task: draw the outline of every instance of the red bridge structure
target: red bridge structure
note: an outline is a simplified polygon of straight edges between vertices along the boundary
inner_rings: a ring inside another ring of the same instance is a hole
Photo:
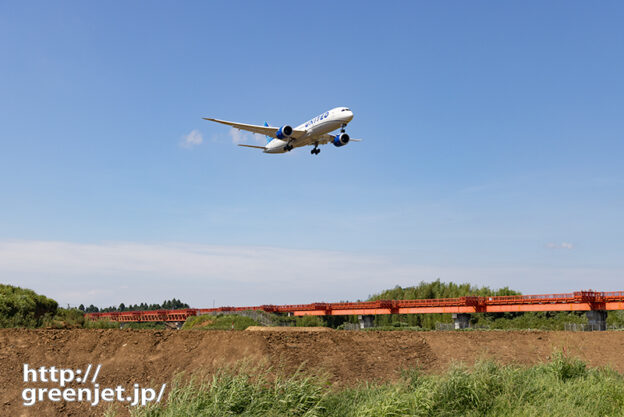
[[[169,322],[182,323],[189,317],[203,314],[238,313],[245,311],[262,311],[270,313],[279,313],[297,316],[325,316],[358,315],[361,327],[371,327],[375,315],[396,314],[419,314],[452,313],[455,321],[455,328],[459,329],[468,327],[471,313],[531,312],[540,311],[586,311],[591,328],[602,330],[606,329],[607,310],[624,310],[624,291],[610,292],[599,292],[590,290],[559,294],[499,296],[468,296],[455,298],[398,300],[383,300],[359,302],[298,304],[294,305],[267,305],[243,307],[222,307],[207,309],[191,309],[86,313],[88,320],[108,320],[122,323],[129,322]]]

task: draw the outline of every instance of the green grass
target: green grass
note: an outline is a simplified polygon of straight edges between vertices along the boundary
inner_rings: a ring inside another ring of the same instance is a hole
[[[167,325],[163,322],[127,322],[123,324],[123,329],[144,329],[163,330],[168,329]],[[119,322],[118,325],[119,328]]]
[[[399,382],[383,384],[363,384],[346,388],[332,386],[326,378],[299,372],[289,376],[273,376],[269,370],[256,368],[246,364],[220,370],[212,378],[202,380],[177,378],[172,387],[166,403],[131,409],[132,417],[211,416],[336,416],[344,417],[422,416],[624,416],[624,375],[608,369],[587,368],[584,362],[556,353],[550,362],[530,367],[502,365],[491,362],[481,362],[470,368],[458,365],[441,375],[426,375],[417,370],[405,371]]]
[[[107,320],[98,320],[94,321],[90,320],[85,320],[83,327],[89,329],[119,329],[120,326],[118,322],[111,321]]]
[[[199,329],[214,330],[231,330],[233,326],[234,330],[244,330],[250,326],[256,326],[260,324],[249,317],[237,315],[201,315],[197,316],[190,316],[185,322],[182,328],[186,330],[191,329],[195,330]]]

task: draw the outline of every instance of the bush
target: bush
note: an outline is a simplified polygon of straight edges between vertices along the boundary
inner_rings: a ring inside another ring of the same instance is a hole
[[[71,309],[59,308],[56,313],[53,317],[46,316],[42,324],[44,327],[63,328],[79,328],[84,327],[85,323],[84,313],[78,309],[72,308]]]
[[[303,316],[301,317],[296,317],[296,322],[295,322],[297,327],[322,327],[326,326],[324,321],[321,317],[317,316]]]
[[[54,316],[57,311],[58,305],[56,301],[38,294],[31,290],[9,285],[0,284],[0,327],[38,327],[42,325],[44,318]]]

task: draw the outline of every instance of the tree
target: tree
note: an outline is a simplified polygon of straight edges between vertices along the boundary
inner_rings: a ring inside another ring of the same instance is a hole
[[[456,298],[469,295],[486,296],[519,295],[520,293],[505,287],[498,290],[493,290],[488,287],[478,287],[467,284],[445,283],[438,279],[432,282],[421,282],[415,286],[403,288],[397,285],[393,288],[370,297],[369,300],[392,300],[415,299]],[[382,315],[376,316],[375,320],[376,326],[387,326],[404,324],[431,329],[435,328],[435,322],[451,322],[451,314],[411,314],[409,315]]]
[[[45,316],[54,316],[58,308],[58,303],[54,300],[38,294],[31,290],[9,285],[0,284],[0,327],[37,327],[41,325]]]

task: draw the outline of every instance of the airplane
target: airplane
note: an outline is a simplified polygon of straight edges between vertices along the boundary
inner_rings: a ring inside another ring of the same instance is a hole
[[[310,145],[315,145],[310,154],[317,155],[321,152],[318,146],[330,143],[337,147],[347,145],[351,140],[359,143],[360,139],[351,139],[345,131],[346,126],[353,118],[353,113],[348,107],[336,107],[294,128],[289,125],[284,125],[280,127],[271,127],[265,122],[264,126],[238,123],[211,118],[202,119],[227,125],[237,129],[259,134],[266,135],[267,141],[265,146],[259,146],[243,144],[237,146],[262,149],[264,153],[276,154],[289,152],[295,148]],[[341,133],[335,134],[329,133],[339,128]]]

